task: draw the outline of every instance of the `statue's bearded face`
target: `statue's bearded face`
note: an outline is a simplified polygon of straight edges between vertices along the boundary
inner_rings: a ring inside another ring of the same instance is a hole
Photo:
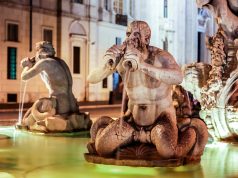
[[[150,30],[148,25],[144,23],[136,21],[130,24],[127,29],[126,36],[127,36],[126,41],[127,46],[137,48],[135,49],[141,50],[145,47],[149,45],[150,39]]]
[[[140,32],[139,29],[133,28],[135,29],[131,28],[128,28],[127,31],[126,35],[127,35],[126,41],[127,45],[138,49],[143,48],[145,44],[143,44],[142,40],[143,40]]]

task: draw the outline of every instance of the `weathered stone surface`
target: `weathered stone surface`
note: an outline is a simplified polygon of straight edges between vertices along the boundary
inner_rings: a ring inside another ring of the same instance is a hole
[[[66,129],[67,121],[65,119],[57,117],[48,117],[45,121],[45,123],[47,130],[51,131],[55,131],[53,132],[57,131],[61,132],[62,131],[66,131]]]
[[[238,24],[237,3],[232,0],[206,0],[197,0],[199,6],[208,8],[214,12],[214,17],[217,18],[218,28],[217,33],[212,37],[208,38],[207,46],[211,53],[211,71],[204,70],[206,65],[202,65],[203,70],[199,70],[199,64],[193,64],[186,66],[184,71],[185,79],[182,84],[184,88],[192,93],[199,101],[201,105],[200,117],[206,122],[210,135],[212,135],[214,139],[220,139],[224,140],[229,139],[236,139],[238,135],[238,129],[237,125],[238,111],[237,98],[238,92],[237,81],[238,71],[237,67],[238,47],[237,41],[238,37],[237,28],[238,30]],[[203,86],[199,84],[203,82]],[[205,71],[205,73],[200,72]]]
[[[43,41],[36,44],[36,56],[33,58],[26,58],[21,61],[23,69],[21,76],[22,80],[28,80],[39,74],[40,74],[42,79],[46,86],[49,91],[49,98],[41,98],[35,102],[31,108],[26,113],[21,124],[30,130],[34,130],[42,132],[61,132],[78,130],[83,129],[89,129],[91,121],[88,114],[80,113],[78,107],[77,102],[72,92],[72,77],[69,69],[65,62],[61,59],[55,57],[55,50],[50,42]]]
[[[108,49],[104,58],[104,66],[98,68],[91,72],[87,79],[91,83],[95,83],[99,82],[116,71],[121,75],[128,98],[128,108],[124,114],[119,119],[114,121],[110,118],[106,117],[101,117],[93,124],[90,132],[92,137],[88,145],[88,151],[94,156],[86,155],[86,159],[98,163],[126,165],[141,166],[161,166],[174,164],[168,160],[176,158],[174,166],[181,165],[181,161],[177,161],[188,156],[199,160],[202,154],[208,138],[207,129],[205,123],[200,120],[195,118],[181,121],[178,128],[176,116],[171,95],[172,85],[181,83],[183,78],[181,70],[171,54],[158,48],[149,45],[150,41],[151,33],[150,29],[147,23],[142,21],[134,21],[127,27],[127,36],[122,45],[115,45]],[[154,146],[144,146],[144,144],[149,144]],[[149,159],[153,159],[153,161],[146,161]],[[138,147],[134,145],[138,143]],[[123,160],[116,160],[121,158]]]

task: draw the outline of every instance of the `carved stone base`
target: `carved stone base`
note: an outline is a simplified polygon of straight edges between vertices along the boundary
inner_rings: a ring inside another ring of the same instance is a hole
[[[30,130],[26,127],[18,124],[14,126],[16,127],[15,128],[23,132],[28,133],[34,135],[50,136],[57,137],[81,137],[86,138],[90,137],[90,135],[89,130],[85,130],[85,129],[70,131],[56,132],[43,132],[35,130]]]
[[[84,156],[87,161],[92,163],[101,164],[114,165],[125,166],[144,167],[175,167],[179,166],[183,164],[183,159],[177,159],[159,160],[151,160],[131,159],[125,159],[121,160],[113,158],[109,158],[101,157],[97,155],[92,155],[88,153],[85,153]]]
[[[123,148],[117,150],[114,156],[108,157],[102,157],[96,154],[86,153],[84,155],[85,158],[88,162],[93,163],[100,164],[115,165],[124,166],[145,167],[177,167],[186,164],[191,164],[198,163],[200,162],[200,158],[190,157],[174,158],[170,159],[164,159],[159,156],[157,151],[155,147],[149,144],[138,144],[136,145],[135,145]]]
[[[41,120],[38,119],[40,118],[35,118],[30,114],[28,114],[32,111],[30,109],[27,115],[26,113],[25,115],[22,122],[21,123],[17,123],[16,128],[22,130],[24,130],[35,133],[39,133],[40,132],[44,134],[53,133],[66,133],[82,131],[89,130],[91,126],[92,122],[89,113],[74,113],[70,115],[66,116],[55,115],[48,117],[46,117]]]

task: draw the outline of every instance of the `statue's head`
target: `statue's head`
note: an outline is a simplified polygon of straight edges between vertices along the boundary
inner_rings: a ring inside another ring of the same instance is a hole
[[[146,22],[142,21],[132,21],[128,26],[126,34],[127,38],[126,39],[126,44],[130,46],[132,46],[138,49],[143,49],[143,48],[148,46],[150,42],[151,32],[149,25]]]
[[[40,59],[49,57],[53,57],[55,55],[55,51],[53,47],[52,43],[51,43],[47,41],[43,41],[36,43],[36,59]]]

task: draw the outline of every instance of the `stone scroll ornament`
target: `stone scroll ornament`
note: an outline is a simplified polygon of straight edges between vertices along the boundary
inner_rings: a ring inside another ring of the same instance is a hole
[[[238,45],[238,0],[197,0],[198,6],[209,9],[217,20],[218,29],[215,35],[207,38],[207,46],[210,51],[211,59],[211,64],[204,64],[200,63],[190,64],[185,67],[184,74],[184,80],[182,85],[186,90],[190,91],[201,104],[200,118],[203,118],[207,125],[210,135],[212,135],[214,139],[231,140],[238,138],[238,107],[237,103],[238,99],[237,81],[238,75],[237,63],[238,51],[237,53]]]
[[[36,56],[33,58],[25,58],[21,61],[21,65],[23,69],[21,76],[22,80],[26,81],[30,79],[39,74],[41,78],[45,84],[49,92],[49,97],[41,98],[37,100],[29,110],[25,114],[19,127],[24,128],[31,131],[48,132],[67,132],[76,131],[84,129],[90,129],[91,121],[89,117],[89,114],[80,112],[78,107],[77,102],[72,92],[72,77],[69,69],[66,63],[62,59],[55,57],[55,50],[50,42],[43,41],[36,43]]]
[[[91,128],[91,139],[88,145],[88,151],[90,152],[85,154],[85,158],[90,162],[98,163],[124,165],[137,166],[178,166],[193,161],[199,161],[202,155],[208,139],[208,134],[206,125],[202,120],[195,118],[188,118],[177,121],[175,110],[173,106],[172,95],[172,85],[182,83],[183,77],[180,68],[171,54],[156,47],[150,46],[151,29],[145,21],[134,21],[127,27],[126,38],[122,45],[115,45],[108,49],[106,52],[102,66],[92,71],[88,77],[89,83],[98,83],[111,74],[116,71],[120,74],[124,83],[125,91],[128,98],[127,109],[119,119],[114,120],[106,116],[99,117],[93,124]]]

